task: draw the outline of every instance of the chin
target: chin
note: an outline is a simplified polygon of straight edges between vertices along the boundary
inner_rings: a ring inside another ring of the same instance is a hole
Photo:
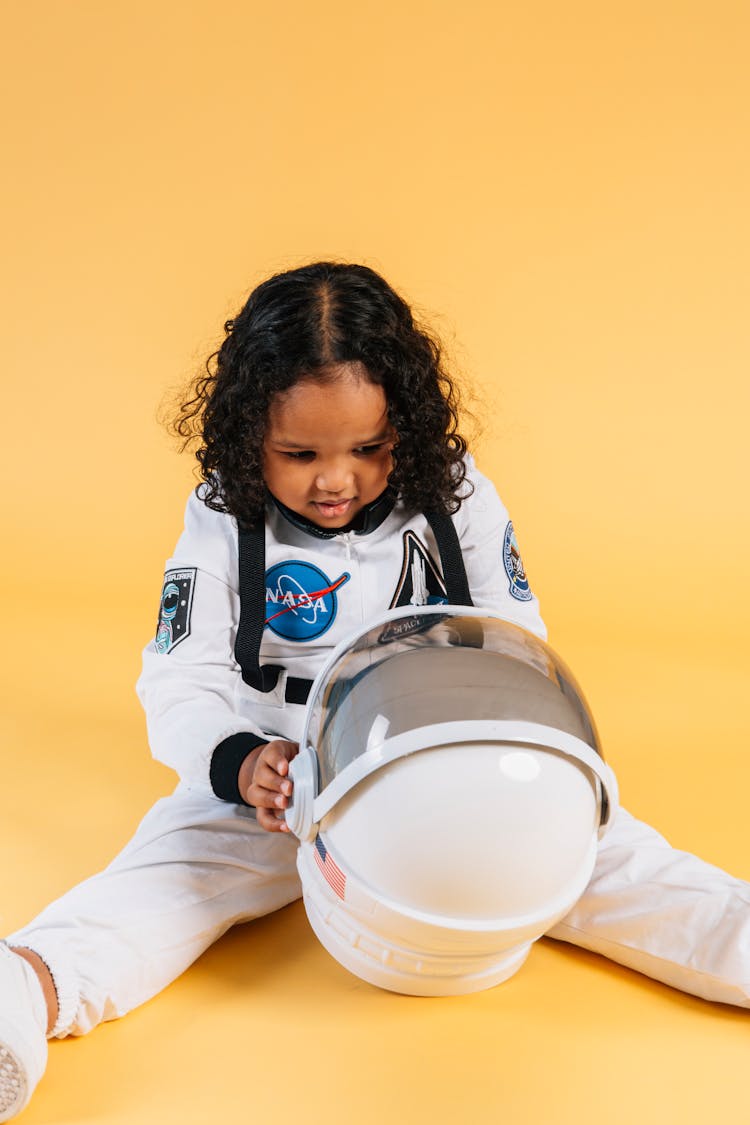
[[[351,523],[356,517],[358,510],[351,514],[346,514],[342,516],[328,517],[316,513],[310,518],[312,522],[319,526],[330,530],[339,527],[344,527]]]

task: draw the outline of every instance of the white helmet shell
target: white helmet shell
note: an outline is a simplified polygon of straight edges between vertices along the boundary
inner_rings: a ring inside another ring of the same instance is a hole
[[[570,910],[590,879],[599,837],[610,821],[618,801],[614,776],[603,762],[591,716],[568,670],[541,639],[486,611],[440,606],[391,613],[334,651],[311,691],[301,753],[293,763],[294,800],[286,819],[301,841],[298,863],[307,915],[322,944],[343,966],[374,985],[416,995],[456,994],[488,988],[519,969],[533,942]]]

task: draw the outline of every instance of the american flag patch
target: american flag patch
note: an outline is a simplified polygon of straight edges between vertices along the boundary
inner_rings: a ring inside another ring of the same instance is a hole
[[[314,855],[316,862],[324,877],[338,897],[345,900],[346,877],[327,851],[327,850],[319,834],[314,841]]]

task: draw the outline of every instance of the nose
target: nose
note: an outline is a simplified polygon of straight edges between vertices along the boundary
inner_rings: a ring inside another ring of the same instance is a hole
[[[342,459],[336,459],[327,462],[319,467],[316,477],[316,486],[321,492],[335,494],[345,491],[353,482],[353,473],[348,462]]]

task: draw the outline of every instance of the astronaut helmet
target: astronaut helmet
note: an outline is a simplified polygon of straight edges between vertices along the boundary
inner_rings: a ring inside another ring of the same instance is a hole
[[[603,760],[592,716],[570,671],[542,638],[488,610],[441,605],[393,610],[335,648],[310,692],[300,752],[290,767],[295,790],[285,820],[300,842],[297,860],[307,917],[320,942],[339,963],[369,984],[411,995],[450,995],[482,990],[509,978],[523,964],[533,943],[573,907],[592,875],[598,840],[611,824],[618,804],[615,776]]]

